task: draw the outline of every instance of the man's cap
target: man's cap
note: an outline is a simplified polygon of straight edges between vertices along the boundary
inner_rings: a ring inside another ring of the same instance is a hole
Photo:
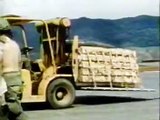
[[[0,18],[0,30],[10,30],[10,26],[9,22],[5,19],[4,18]]]

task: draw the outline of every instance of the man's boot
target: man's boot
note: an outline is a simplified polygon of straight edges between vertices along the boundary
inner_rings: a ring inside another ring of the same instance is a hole
[[[9,120],[8,117],[8,109],[7,105],[2,105],[4,106],[0,106],[0,120]]]

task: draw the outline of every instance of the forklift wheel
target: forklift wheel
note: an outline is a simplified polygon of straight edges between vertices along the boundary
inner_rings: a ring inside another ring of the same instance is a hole
[[[48,101],[53,108],[57,109],[64,108],[68,107],[72,105],[75,99],[75,90],[73,85],[69,80],[62,78],[58,78],[60,79],[53,80],[48,87],[47,92],[47,97]]]

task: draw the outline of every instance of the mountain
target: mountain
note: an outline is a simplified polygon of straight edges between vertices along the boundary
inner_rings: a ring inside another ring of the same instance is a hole
[[[141,16],[127,18],[124,18],[115,20],[103,19],[95,19],[85,18],[85,17],[77,19],[73,19],[71,20],[72,24],[71,29],[71,37],[73,37],[73,35],[78,35],[82,44],[87,42],[87,44],[94,45],[98,45],[96,44],[106,47],[116,47],[125,48],[137,51],[138,59],[140,61],[160,60],[160,52],[159,35],[159,17],[153,16],[146,16]],[[37,34],[37,30],[34,26],[33,24],[26,24],[28,25],[23,25],[23,27],[26,31],[27,38],[31,47],[36,46],[32,51],[33,51],[33,56],[38,56],[39,48],[39,42],[32,42],[35,40],[40,38],[39,34]],[[12,31],[14,35],[13,35],[21,47],[23,45],[22,41],[23,37],[19,28],[15,27],[13,27]]]
[[[121,48],[130,47],[143,47],[154,46],[158,46],[160,45],[159,36],[159,18],[158,16],[154,16],[140,15],[142,16],[124,18],[120,19],[113,20],[107,19],[92,19],[84,17],[77,19],[73,19],[71,20],[72,24],[71,31],[71,36],[76,35],[78,35],[79,36],[81,41],[87,42],[91,41],[103,43],[110,44],[116,47],[123,47]]]

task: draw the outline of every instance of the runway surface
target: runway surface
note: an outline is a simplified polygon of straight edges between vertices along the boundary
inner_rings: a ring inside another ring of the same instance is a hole
[[[23,105],[25,112],[31,120],[159,120],[159,84],[159,72],[145,72],[140,75],[143,81],[143,84],[145,88],[151,88],[157,90],[154,92],[122,92],[94,91],[76,91],[77,95],[75,102],[71,108],[56,110],[51,109],[50,106],[46,105],[46,103],[39,103],[23,104]]]

